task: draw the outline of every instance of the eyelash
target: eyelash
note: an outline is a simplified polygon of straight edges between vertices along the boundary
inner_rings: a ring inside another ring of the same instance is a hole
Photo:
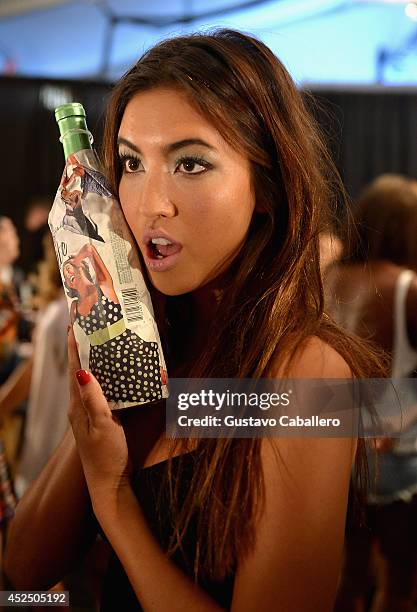
[[[131,154],[119,153],[118,155],[119,161],[119,165],[120,169],[123,174],[129,174],[129,173],[126,169],[126,162],[132,160],[136,162],[140,163],[140,159],[136,156]]]
[[[213,166],[208,162],[202,158],[196,155],[185,155],[176,160],[176,169],[185,162],[190,161],[204,167],[204,170],[195,173],[189,172],[184,172],[184,174],[191,176],[197,176],[203,174]],[[126,170],[126,162],[133,160],[134,161],[140,163],[141,161],[139,157],[131,154],[119,153],[119,161],[121,172],[124,174],[133,174],[134,170],[130,172]]]
[[[190,161],[202,166],[204,170],[194,173],[186,172],[183,174],[192,175],[200,175],[204,173],[213,166],[208,162],[202,158],[196,155],[184,155],[178,159],[176,163],[177,164],[177,168],[185,162]]]

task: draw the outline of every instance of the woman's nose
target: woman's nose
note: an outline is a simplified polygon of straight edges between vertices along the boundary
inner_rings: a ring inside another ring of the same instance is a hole
[[[164,176],[159,173],[154,175],[148,174],[145,179],[142,191],[140,197],[140,207],[144,215],[148,217],[157,217],[161,216],[168,217],[174,217],[177,213],[177,208],[172,199],[172,191],[169,187],[169,177]]]

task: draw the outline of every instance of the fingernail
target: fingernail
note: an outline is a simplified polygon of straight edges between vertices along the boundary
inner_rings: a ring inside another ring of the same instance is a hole
[[[76,372],[76,376],[78,383],[82,386],[86,385],[91,379],[91,375],[90,374],[87,370],[81,369]]]
[[[69,324],[67,327],[67,334],[69,334],[71,327]]]

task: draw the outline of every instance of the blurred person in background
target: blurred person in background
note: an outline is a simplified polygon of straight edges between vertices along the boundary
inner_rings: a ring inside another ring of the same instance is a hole
[[[45,196],[37,196],[29,201],[26,207],[23,226],[21,234],[22,242],[20,258],[18,263],[26,275],[32,274],[36,274],[38,266],[43,258],[43,240],[46,234],[49,233],[48,220],[49,212],[52,204],[52,200]]]
[[[385,351],[390,361],[392,378],[409,378],[417,374],[417,182],[399,175],[382,175],[369,185],[359,197],[354,211],[355,231],[346,247],[342,263],[331,266],[326,276],[327,309],[334,318],[347,329],[375,343]],[[337,612],[360,612],[367,609],[367,601],[372,583],[376,579],[376,589],[371,608],[372,612],[412,612],[417,564],[417,431],[412,428],[391,440],[380,440],[377,477],[372,473],[376,491],[369,493],[366,513],[368,526],[362,528],[353,526],[347,538],[345,568],[336,608]],[[372,551],[376,544],[378,564],[373,565]]]
[[[13,265],[19,255],[19,241],[15,227],[11,220],[6,217],[0,217],[0,385],[6,380],[17,366],[19,362],[18,341],[18,323],[19,319],[18,304],[15,282]],[[0,416],[0,561],[2,555],[4,534],[7,523],[13,514],[15,506],[15,500],[10,478],[10,470],[6,455],[6,448],[3,438],[4,434],[2,420]]]
[[[32,321],[27,318],[28,312],[22,312],[21,290],[24,283],[23,273],[15,264],[19,256],[19,246],[20,242],[13,222],[7,217],[0,217],[0,405],[4,395],[9,393],[8,389],[13,390],[11,398],[15,407],[14,413],[9,417],[4,414],[0,415],[2,422],[2,435],[7,457],[12,471],[17,456],[26,407],[27,391],[22,391],[28,388],[31,371],[31,358],[32,352],[31,337],[33,325]],[[18,385],[14,385],[16,380],[20,381]]]
[[[13,222],[7,217],[0,217],[0,385],[4,382],[16,366],[18,362],[18,340],[19,310],[17,288],[14,264],[19,255],[19,239]]]
[[[65,433],[69,425],[68,419],[69,391],[67,367],[67,329],[69,321],[67,301],[64,293],[51,235],[49,231],[43,238],[43,260],[39,263],[37,274],[34,278],[38,290],[34,298],[34,308],[38,311],[33,337],[33,358],[24,376],[14,375],[0,390],[0,418],[10,414],[17,409],[23,397],[28,399],[21,453],[17,459],[13,475],[14,490],[17,498],[21,498],[29,485],[36,479]],[[106,553],[102,545],[98,543],[86,562],[65,578],[65,583],[60,586],[71,591],[71,604],[81,606],[85,609],[93,609],[93,602],[96,577]],[[14,506],[9,501],[8,508],[4,509],[3,514],[12,515]],[[2,515],[0,506],[0,521]]]
[[[16,369],[0,387],[0,418],[4,418],[14,413],[23,402],[28,402],[24,430],[24,441],[22,455],[19,459],[15,481],[21,496],[26,487],[39,473],[65,431],[67,426],[68,391],[67,368],[67,341],[68,309],[57,263],[51,235],[49,233],[43,238],[44,258],[38,267],[38,273],[35,279],[38,290],[37,295],[33,297],[33,307],[38,312],[33,336],[33,354],[22,367]]]
[[[328,230],[321,232],[319,237],[320,257],[320,268],[324,278],[328,269],[340,258],[343,248],[342,241],[333,230],[329,229]]]
[[[35,302],[39,312],[34,333],[34,351],[28,405],[21,457],[18,464],[15,479],[15,488],[19,498],[29,484],[37,477],[65,432],[68,425],[67,412],[69,402],[67,368],[67,328],[69,320],[67,302],[62,286],[51,235],[47,233],[43,238],[44,254],[43,261],[39,264],[37,280],[38,290]],[[12,410],[13,406],[0,402],[0,410]]]
[[[5,453],[5,446],[0,436],[0,569],[2,566],[2,559],[6,533],[8,521],[13,517],[16,504],[16,500],[11,482],[9,468]],[[3,588],[3,578],[0,571],[0,589]]]

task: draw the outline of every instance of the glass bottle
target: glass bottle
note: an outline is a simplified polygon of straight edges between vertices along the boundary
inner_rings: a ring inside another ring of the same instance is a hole
[[[66,162],[62,178],[49,217],[49,224],[52,234],[62,280],[67,297],[71,322],[78,345],[81,367],[90,370],[100,384],[112,410],[157,401],[168,396],[166,367],[151,300],[143,275],[135,242],[127,225],[119,203],[111,192],[92,145],[92,137],[87,128],[85,110],[79,102],[59,106],[55,112],[61,136]]]

